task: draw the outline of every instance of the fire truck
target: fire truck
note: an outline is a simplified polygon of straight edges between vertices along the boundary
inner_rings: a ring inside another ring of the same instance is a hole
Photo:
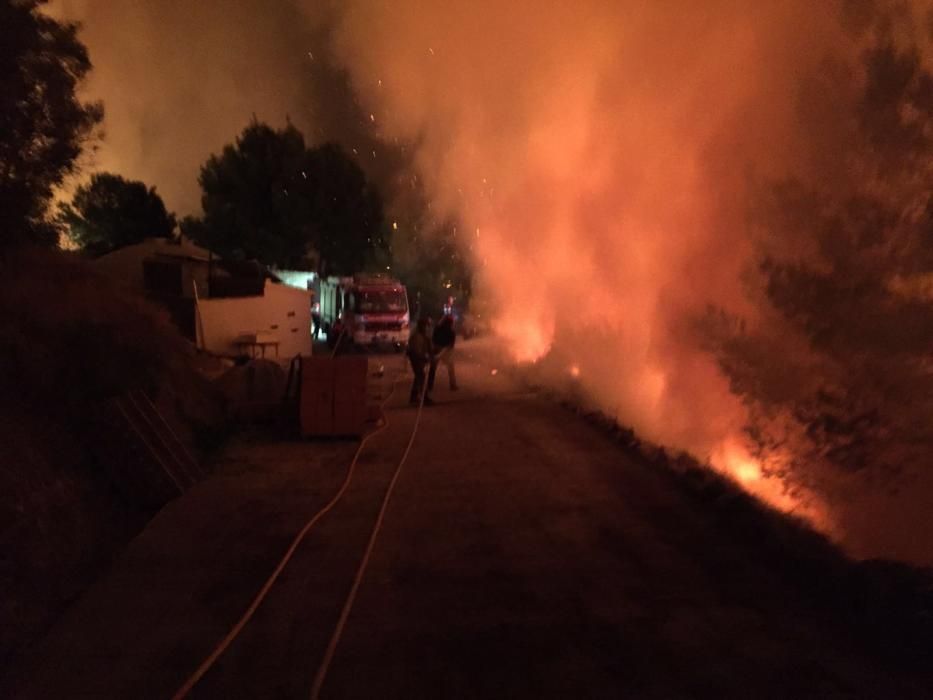
[[[375,274],[360,274],[352,277],[329,277],[321,280],[319,298],[322,330],[327,334],[328,342],[335,343],[340,333],[344,335],[344,342],[350,341],[359,345],[377,345],[392,346],[400,350],[407,345],[410,321],[409,308],[406,288],[400,281],[387,275]]]

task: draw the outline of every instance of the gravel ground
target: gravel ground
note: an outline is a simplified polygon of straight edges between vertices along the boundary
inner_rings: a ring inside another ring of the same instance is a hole
[[[820,606],[793,571],[797,558],[766,555],[727,509],[710,508],[676,485],[676,476],[624,452],[604,431],[528,389],[497,367],[498,362],[476,342],[460,347],[459,393],[448,392],[443,375],[435,393],[436,406],[427,407],[321,695],[326,698],[807,697],[931,697],[930,671],[876,653],[873,641],[853,635],[841,612]],[[219,472],[161,513],[114,567],[7,679],[5,697],[168,698],[231,626],[302,525],[337,489],[356,446],[346,442],[296,442],[254,436],[231,447]],[[306,698],[385,492],[415,420],[403,375],[387,409],[388,428],[368,442],[345,498],[310,534],[248,626],[191,693],[198,698]],[[402,358],[387,358],[387,378],[398,377]]]

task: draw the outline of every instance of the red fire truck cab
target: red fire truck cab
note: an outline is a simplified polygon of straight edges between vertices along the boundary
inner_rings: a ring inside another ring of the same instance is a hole
[[[335,342],[340,333],[344,334],[344,342],[348,341],[361,345],[390,345],[399,350],[407,345],[410,319],[406,288],[400,281],[387,275],[369,274],[350,277],[329,277],[320,281],[320,297],[321,323],[329,342]]]

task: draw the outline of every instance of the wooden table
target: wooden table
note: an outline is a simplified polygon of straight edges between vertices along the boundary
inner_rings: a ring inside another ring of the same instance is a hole
[[[278,358],[279,354],[279,340],[264,340],[252,339],[250,340],[240,340],[236,341],[236,345],[241,352],[248,347],[250,357],[253,358],[257,357],[257,349],[260,357],[264,358],[267,346],[275,348],[275,357]]]

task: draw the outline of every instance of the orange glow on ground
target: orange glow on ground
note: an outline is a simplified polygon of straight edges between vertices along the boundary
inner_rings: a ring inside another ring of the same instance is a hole
[[[825,505],[812,498],[790,493],[780,478],[767,473],[759,460],[751,456],[738,438],[731,438],[724,441],[711,456],[711,463],[714,468],[731,477],[745,490],[777,510],[787,513],[792,513],[806,520],[814,527],[832,536],[837,535],[834,530],[835,525]]]
[[[731,468],[733,474],[737,477],[740,482],[747,483],[757,481],[762,478],[761,468],[757,462],[753,460],[747,460],[734,464]]]
[[[739,441],[734,439],[728,439],[712,453],[711,462],[716,469],[730,476],[745,486],[762,480],[763,476],[760,462],[749,454]]]
[[[504,338],[510,353],[514,360],[519,363],[526,363],[535,362],[542,358],[550,351],[552,344],[552,333],[542,324],[527,318],[504,317],[499,319],[496,328],[499,335]]]

